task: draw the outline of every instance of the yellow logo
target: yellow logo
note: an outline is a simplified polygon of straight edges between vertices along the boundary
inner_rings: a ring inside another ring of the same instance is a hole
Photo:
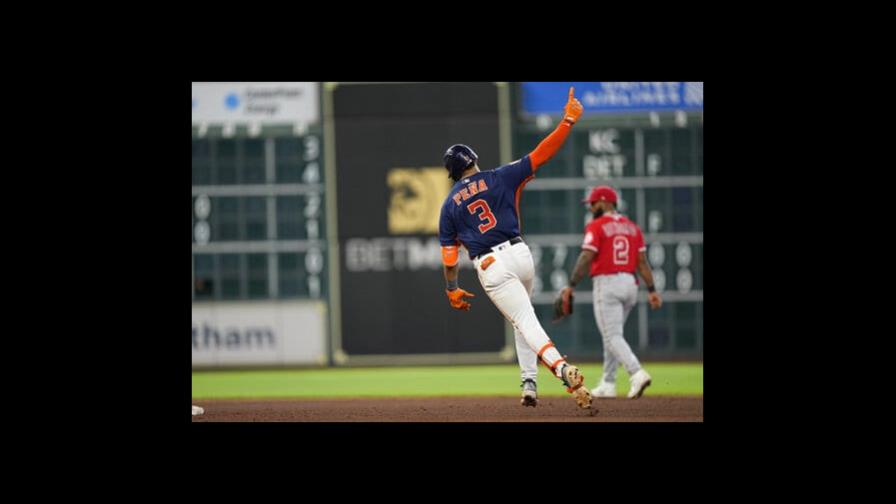
[[[452,185],[446,170],[442,167],[425,167],[423,168],[393,168],[387,174],[387,184],[391,191],[388,213],[388,228],[390,234],[438,234],[439,221],[441,206]]]

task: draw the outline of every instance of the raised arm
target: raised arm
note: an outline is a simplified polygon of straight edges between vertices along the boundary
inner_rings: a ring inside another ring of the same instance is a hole
[[[574,88],[570,86],[568,101],[564,109],[564,116],[560,123],[553,132],[548,135],[529,155],[532,165],[533,172],[555,155],[563,144],[571,129],[581,114],[583,110],[581,103],[574,97]]]

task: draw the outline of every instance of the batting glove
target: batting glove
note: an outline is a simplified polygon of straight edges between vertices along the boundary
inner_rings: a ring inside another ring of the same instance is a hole
[[[451,306],[456,309],[469,311],[471,306],[472,305],[463,299],[465,297],[475,297],[475,295],[460,288],[452,290],[446,290]]]
[[[575,123],[583,112],[583,107],[579,100],[574,97],[574,87],[570,87],[568,101],[564,108],[564,115],[563,120],[568,122],[571,126]]]

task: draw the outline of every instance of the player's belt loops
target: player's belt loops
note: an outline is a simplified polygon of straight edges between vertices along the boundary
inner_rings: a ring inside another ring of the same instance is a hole
[[[495,246],[491,248],[491,251],[497,252],[497,251],[501,250],[507,246],[511,246],[523,242],[522,238],[518,236],[518,237],[513,238],[507,242],[502,243]]]
[[[503,249],[504,242],[491,248],[487,251],[473,258],[474,260],[487,254],[493,252],[497,252]],[[510,239],[507,243],[511,246],[523,242],[523,239],[519,236]]]

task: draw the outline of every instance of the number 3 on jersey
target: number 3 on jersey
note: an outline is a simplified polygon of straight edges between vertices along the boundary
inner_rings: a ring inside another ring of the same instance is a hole
[[[489,230],[495,227],[497,223],[497,221],[488,204],[485,200],[479,199],[467,206],[469,213],[473,214],[480,210],[482,212],[478,215],[481,221],[486,221],[485,223],[478,226],[480,233],[484,233]]]
[[[629,255],[629,242],[626,236],[615,236],[613,240],[613,247],[614,255],[613,253],[614,264],[620,265],[624,265],[628,263]]]

